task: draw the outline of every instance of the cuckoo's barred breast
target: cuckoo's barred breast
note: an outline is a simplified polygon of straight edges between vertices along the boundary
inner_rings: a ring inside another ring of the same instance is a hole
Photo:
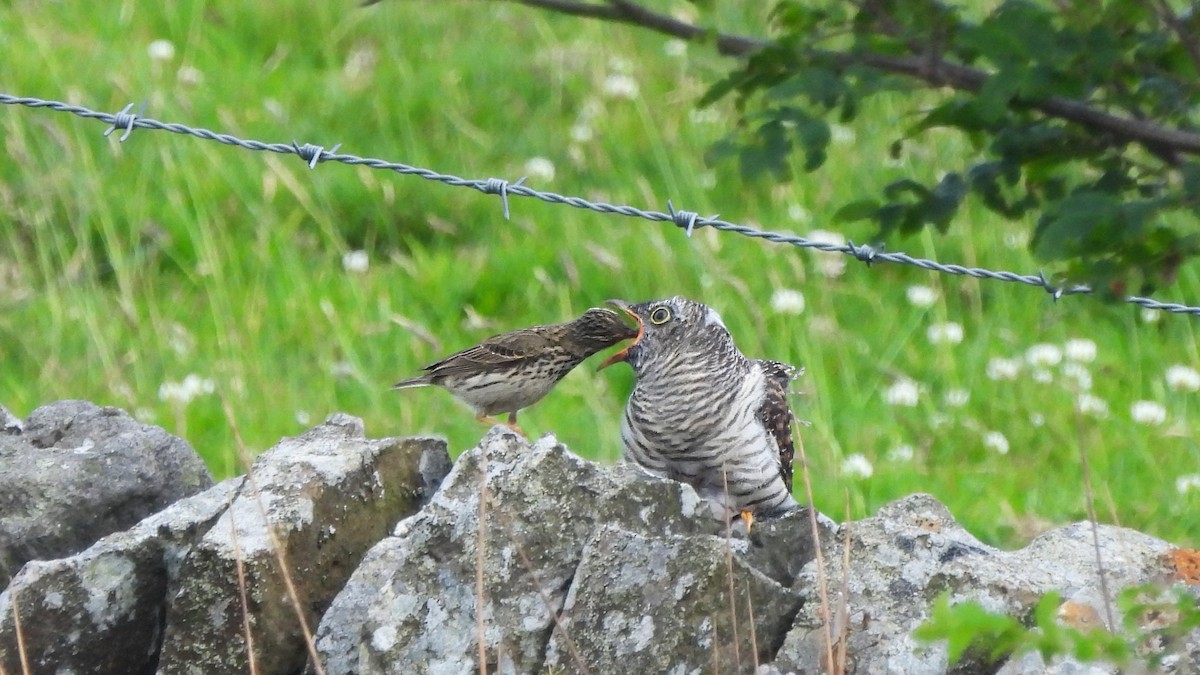
[[[626,360],[634,369],[637,381],[624,414],[622,430],[626,458],[653,473],[688,483],[727,514],[745,511],[769,514],[789,508],[795,503],[791,495],[791,413],[786,401],[786,384],[791,368],[778,362],[750,360],[739,351],[716,312],[701,304],[679,297],[633,305],[614,301],[641,324],[641,337],[609,361]]]

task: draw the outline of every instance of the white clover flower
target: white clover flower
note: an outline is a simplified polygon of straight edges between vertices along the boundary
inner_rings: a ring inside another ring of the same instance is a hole
[[[846,256],[836,253],[819,252],[816,265],[818,273],[827,278],[840,277],[844,272],[847,265]],[[817,229],[808,233],[807,238],[817,242],[839,246],[844,246],[846,242],[845,236],[841,233]]]
[[[1026,350],[1025,355],[1026,361],[1032,366],[1045,368],[1057,365],[1062,361],[1063,355],[1062,350],[1056,345],[1045,343],[1040,343],[1032,346]]]
[[[147,47],[147,52],[152,61],[168,61],[174,58],[175,52],[175,47],[171,41],[163,39],[159,39],[151,42]]]
[[[1053,373],[1050,370],[1042,368],[1034,368],[1030,374],[1031,378],[1036,382],[1046,384],[1052,383],[1054,379]]]
[[[958,388],[960,389],[952,389],[946,392],[944,399],[945,405],[949,407],[963,407],[969,402],[970,396],[969,390]]]
[[[990,359],[986,367],[986,373],[989,379],[996,381],[1003,380],[1015,380],[1021,371],[1022,363],[1018,360],[998,357]]]
[[[778,313],[799,315],[804,312],[806,305],[805,297],[799,290],[782,288],[776,290],[771,297],[770,303],[773,310]]]
[[[1027,247],[1029,239],[1029,233],[1023,230],[1016,230],[1005,233],[1004,237],[1004,243],[1008,248],[1017,249],[1023,249]]]
[[[1176,490],[1179,494],[1184,495],[1191,491],[1195,491],[1200,492],[1200,474],[1187,474],[1177,477],[1175,484]]]
[[[1077,362],[1068,362],[1062,365],[1061,372],[1066,379],[1073,381],[1077,389],[1086,391],[1091,389],[1092,385],[1092,377],[1088,368],[1081,363]]]
[[[964,335],[963,327],[959,324],[954,322],[948,322],[930,325],[927,330],[927,338],[929,342],[936,345],[943,344],[955,345],[962,342]]]
[[[721,117],[720,113],[717,109],[710,107],[705,108],[693,108],[688,112],[689,120],[694,124],[714,124],[720,121]]]
[[[1151,401],[1141,400],[1133,403],[1131,407],[1131,417],[1134,422],[1147,425],[1154,426],[1161,425],[1166,419],[1166,410],[1161,404]]]
[[[840,124],[830,124],[830,138],[833,143],[842,144],[848,144],[853,143],[856,139],[855,131],[851,128]]]
[[[594,131],[590,125],[582,122],[578,122],[570,128],[569,134],[572,140],[578,143],[585,143],[591,141],[594,137]]]
[[[915,450],[912,445],[905,444],[901,444],[888,451],[887,458],[889,461],[897,463],[911,461],[915,455]]]
[[[311,425],[311,414],[305,410],[297,410],[294,414],[294,418],[299,425],[307,427]]]
[[[1092,394],[1084,393],[1077,398],[1076,404],[1080,413],[1087,416],[1098,418],[1104,418],[1108,416],[1109,410],[1108,404],[1102,399]]]
[[[612,98],[632,100],[637,98],[639,94],[639,86],[636,80],[632,76],[622,73],[614,73],[606,77],[602,86],[602,91],[605,96]]]
[[[203,73],[198,68],[191,66],[181,66],[176,73],[177,80],[182,84],[189,86],[196,86],[202,83],[204,79]]]
[[[873,466],[870,461],[862,454],[855,453],[845,458],[842,464],[842,473],[845,477],[853,479],[865,479],[870,478],[873,474]]]
[[[919,388],[916,382],[908,378],[902,377],[895,382],[884,391],[884,399],[887,404],[896,406],[915,407],[919,399]]]
[[[667,40],[663,47],[664,53],[668,56],[677,58],[685,56],[687,53],[687,45],[686,41],[678,39]]]
[[[347,252],[343,255],[342,260],[343,269],[349,273],[362,274],[369,271],[370,263],[368,253],[364,250],[356,250]]]
[[[1140,317],[1143,322],[1148,324],[1157,323],[1161,318],[1161,312],[1158,310],[1143,308],[1140,313]]]
[[[1195,392],[1200,390],[1200,372],[1195,369],[1188,366],[1176,364],[1169,367],[1165,374],[1165,378],[1167,386],[1174,391]]]
[[[536,180],[543,182],[549,182],[554,180],[555,176],[555,164],[550,160],[543,157],[533,157],[525,163],[524,168],[525,174]]]
[[[985,447],[994,451],[1002,455],[1008,454],[1010,448],[1008,440],[1003,433],[996,431],[990,431],[984,434],[983,442]]]
[[[1089,363],[1095,360],[1097,353],[1097,347],[1094,341],[1084,338],[1068,339],[1064,346],[1064,355],[1067,360],[1080,363]]]
[[[178,404],[185,405],[200,395],[213,393],[215,389],[215,382],[209,378],[203,378],[195,374],[188,374],[181,383],[168,381],[161,384],[158,393],[160,400]]]
[[[921,308],[926,308],[931,306],[937,302],[937,292],[931,287],[923,285],[914,285],[907,288],[906,292],[906,296],[911,305]]]
[[[802,224],[809,224],[812,220],[812,213],[806,208],[799,205],[790,205],[787,210],[788,217],[793,220]]]

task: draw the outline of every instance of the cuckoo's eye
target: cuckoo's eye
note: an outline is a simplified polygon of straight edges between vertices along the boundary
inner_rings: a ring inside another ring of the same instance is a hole
[[[665,323],[671,319],[671,313],[669,309],[665,307],[658,307],[652,311],[649,318],[652,323],[656,325],[660,325]]]

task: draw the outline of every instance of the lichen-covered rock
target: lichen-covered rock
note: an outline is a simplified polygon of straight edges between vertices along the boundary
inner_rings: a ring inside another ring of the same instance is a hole
[[[847,651],[858,674],[974,672],[981,668],[993,673],[1000,666],[967,661],[950,670],[945,644],[918,642],[912,632],[929,618],[934,600],[948,592],[952,603],[974,600],[990,611],[1025,618],[1044,594],[1054,590],[1089,616],[1104,622],[1105,609],[1091,525],[1083,522],[1046,533],[1021,550],[1007,552],[982,544],[957,524],[949,512],[931,496],[918,494],[888,504],[874,516],[848,525],[851,547],[847,598],[839,594],[845,573],[839,548],[842,533],[827,543],[825,558],[832,608],[845,607],[832,625],[835,637],[843,626],[848,627]],[[1163,575],[1163,554],[1171,548],[1166,542],[1123,528],[1102,525],[1098,528],[1100,556],[1103,560],[1110,603],[1115,607],[1115,595],[1127,586],[1160,580]],[[824,644],[815,564],[809,564],[796,583],[806,602],[778,655],[776,665],[785,672],[818,673]],[[1083,666],[1066,659],[1049,664],[1023,657],[1003,666],[1006,673],[1065,672],[1115,672],[1105,664]]]
[[[461,456],[440,491],[424,510],[399,524],[394,535],[372,549],[324,617],[317,635],[317,647],[328,674],[475,672],[479,665],[478,636],[482,633],[490,673],[537,673],[584,547],[601,525],[618,522],[629,531],[667,535],[713,534],[716,527],[705,505],[692,489],[676,482],[651,477],[630,466],[605,467],[579,458],[549,436],[533,444],[498,426],[477,447]]]
[[[153,673],[157,667],[163,617],[178,585],[178,566],[193,542],[221,513],[240,484],[241,478],[228,480],[200,494],[177,501],[168,508],[141,521],[131,529],[109,535],[79,554],[67,558],[28,562],[0,596],[0,666],[6,673],[23,673],[17,642],[16,620],[20,621],[24,648],[31,673]]]
[[[637,534],[612,525],[603,527],[587,545],[568,594],[561,619],[549,642],[545,667],[554,672],[588,672],[683,673],[698,672],[747,673],[771,659],[802,600],[798,592],[786,588],[750,566],[734,549],[741,543],[715,536],[669,536]]]
[[[296,438],[285,439],[256,460],[241,491],[213,527],[197,543],[182,565],[180,590],[168,613],[159,670],[166,675],[181,673],[251,672],[243,625],[243,596],[239,589],[239,562],[245,585],[245,601],[254,648],[256,673],[296,673],[305,664],[304,624],[311,630],[368,548],[386,535],[398,520],[416,511],[428,499],[428,490],[440,483],[438,471],[450,465],[444,441],[424,438],[367,440],[359,419],[337,413],[323,424]],[[296,612],[286,580],[279,572],[281,555],[302,611]]]
[[[106,535],[123,530],[180,499],[212,487],[212,477],[195,451],[184,441],[156,427],[141,424],[117,408],[103,407],[84,401],[62,401],[38,408],[21,424],[10,419],[4,420],[4,433],[0,433],[0,579],[9,579],[29,560],[52,560],[81,551]]]

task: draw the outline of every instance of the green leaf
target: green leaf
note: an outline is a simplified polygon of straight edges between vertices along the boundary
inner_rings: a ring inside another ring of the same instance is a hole
[[[840,224],[869,219],[875,217],[880,207],[880,203],[876,200],[868,198],[854,201],[846,204],[841,207],[833,214],[832,219],[834,223]]]

